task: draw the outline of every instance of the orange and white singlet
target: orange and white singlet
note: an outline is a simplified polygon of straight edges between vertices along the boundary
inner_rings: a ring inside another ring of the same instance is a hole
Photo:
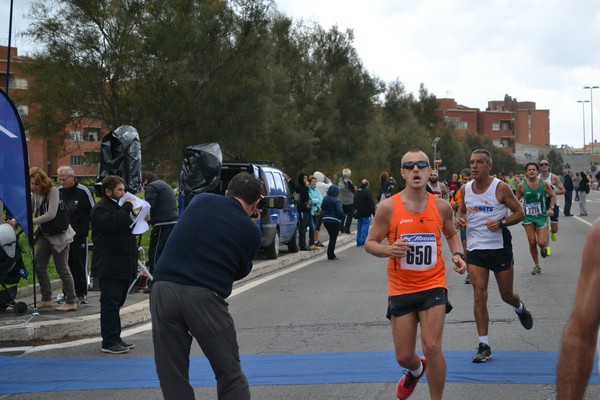
[[[388,258],[388,296],[404,295],[441,287],[446,289],[446,274],[444,260],[442,256],[441,235],[443,223],[435,203],[435,196],[428,193],[427,205],[423,213],[413,214],[406,210],[402,203],[400,193],[392,196],[393,206],[393,214],[388,231],[388,240],[390,244],[401,238],[405,239],[413,246],[404,258]]]

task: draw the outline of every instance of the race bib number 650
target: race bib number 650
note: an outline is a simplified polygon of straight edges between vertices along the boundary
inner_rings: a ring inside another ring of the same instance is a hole
[[[437,263],[437,243],[435,234],[431,233],[425,233],[421,234],[404,234],[400,237],[404,239],[412,246],[407,253],[406,257],[401,259],[401,268],[409,270],[426,270],[434,268]]]

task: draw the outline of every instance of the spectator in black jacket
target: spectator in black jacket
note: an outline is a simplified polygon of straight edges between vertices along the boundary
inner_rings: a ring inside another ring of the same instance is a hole
[[[73,169],[69,166],[61,166],[57,169],[58,179],[61,184],[59,188],[61,197],[69,212],[69,223],[75,232],[75,236],[69,248],[68,264],[74,280],[75,290],[77,301],[81,304],[88,304],[87,294],[88,284],[88,278],[86,269],[88,252],[88,245],[87,241],[90,227],[90,214],[95,202],[93,196],[88,188],[77,181]],[[63,296],[58,303],[63,303],[67,298]]]
[[[573,178],[573,172],[569,169],[566,174],[564,178],[564,182],[565,194],[564,193],[565,201],[564,209],[563,211],[565,216],[574,216],[571,213],[571,209],[573,196],[574,186],[572,176]]]
[[[192,341],[195,338],[210,363],[217,380],[218,399],[250,400],[250,392],[248,382],[241,368],[235,328],[225,299],[231,294],[233,282],[247,276],[252,268],[252,262],[261,242],[261,233],[252,218],[260,218],[257,208],[261,197],[261,184],[252,174],[238,173],[229,183],[225,196],[207,193],[199,194],[192,199],[176,225],[156,267],[150,302],[156,368],[164,399],[194,399],[194,393],[189,377],[189,358]]]
[[[296,204],[299,216],[299,246],[300,250],[304,251],[315,250],[319,248],[314,245],[314,228],[313,221],[311,217],[311,200],[308,187],[308,176],[303,172],[299,172],[295,198],[298,200]],[[309,245],[306,244],[306,235],[307,229],[309,232]]]
[[[143,172],[142,177],[142,186],[145,192],[145,200],[151,205],[149,222],[152,227],[149,246],[148,256],[146,265],[152,275],[153,274],[155,265],[161,255],[167,240],[178,219],[178,214],[176,200],[173,190],[168,184],[158,178],[150,172]],[[149,289],[143,291],[148,293]]]
[[[580,174],[581,180],[579,184],[578,190],[579,194],[580,216],[587,216],[587,208],[586,197],[590,190],[590,185],[588,177],[585,171],[581,171]]]
[[[119,201],[125,194],[125,187],[123,179],[117,176],[107,176],[102,181],[102,190],[103,196],[93,208],[91,214],[91,220],[92,238],[94,245],[92,253],[92,276],[98,278],[101,292],[100,301],[100,318],[102,342],[102,352],[116,354],[128,352],[134,345],[125,343],[121,338],[121,326],[119,312],[126,299],[129,285],[136,276],[137,266],[135,237],[132,233],[130,227],[133,221],[133,199],[128,199],[120,206]]]
[[[362,179],[358,192],[354,195],[355,215],[357,219],[357,246],[364,246],[368,233],[371,222],[371,216],[375,216],[375,205],[372,194],[368,188],[369,184],[368,179]]]

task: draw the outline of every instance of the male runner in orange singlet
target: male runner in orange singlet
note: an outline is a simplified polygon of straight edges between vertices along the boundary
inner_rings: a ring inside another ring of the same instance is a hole
[[[387,316],[391,321],[391,325],[397,363],[407,369],[397,385],[396,394],[399,400],[407,399],[412,393],[418,381],[426,372],[431,399],[442,399],[446,373],[446,366],[442,348],[442,338],[445,315],[451,308],[447,294],[445,264],[442,255],[441,237],[442,231],[453,254],[454,270],[462,275],[466,269],[460,238],[453,224],[453,211],[448,202],[428,193],[426,187],[431,171],[427,155],[419,150],[411,150],[403,156],[401,174],[406,182],[406,189],[380,203],[365,245],[366,251],[377,257],[388,258],[388,307]],[[417,325],[420,325],[423,357],[416,353]]]

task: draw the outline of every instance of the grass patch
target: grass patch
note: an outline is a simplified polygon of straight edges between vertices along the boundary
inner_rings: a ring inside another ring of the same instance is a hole
[[[33,270],[31,252],[28,239],[24,234],[20,234],[18,242],[22,251],[24,264],[28,273],[28,279],[21,279],[18,284],[18,287],[25,287],[33,284]],[[48,273],[51,280],[59,279],[53,259],[51,256],[48,267]],[[150,230],[142,235],[142,246],[147,257],[148,251],[150,234]],[[90,235],[89,241],[91,244],[91,233]],[[37,276],[36,281],[37,283]]]

